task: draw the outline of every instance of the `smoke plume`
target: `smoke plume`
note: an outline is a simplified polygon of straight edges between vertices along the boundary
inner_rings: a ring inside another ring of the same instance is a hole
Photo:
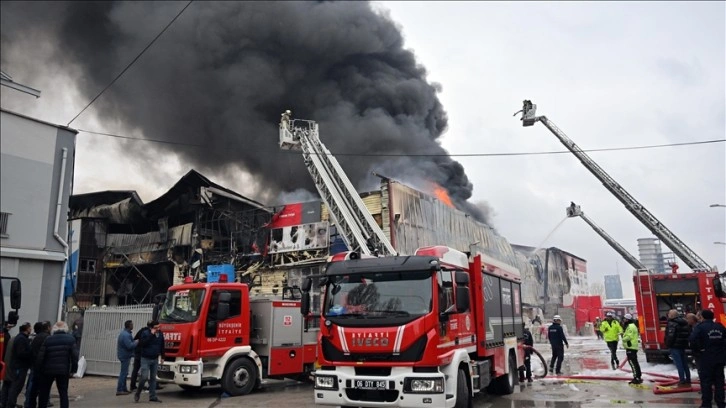
[[[339,160],[352,182],[361,188],[373,170],[385,169],[384,174],[396,178],[399,171],[442,185],[459,208],[486,222],[486,211],[469,202],[473,188],[461,164],[453,160],[437,142],[447,127],[447,115],[438,98],[439,85],[430,83],[412,51],[405,49],[401,31],[387,15],[374,11],[369,3],[357,2],[195,2],[131,68],[91,108],[100,119],[151,138],[204,146],[159,145],[127,142],[128,154],[147,159],[152,169],[155,156],[174,154],[201,171],[215,172],[233,165],[254,175],[260,187],[274,193],[291,192],[301,188],[316,191],[299,154],[278,150],[277,124],[283,111],[290,108],[294,117],[318,121],[322,140],[333,153],[340,153]],[[74,73],[75,84],[84,100],[89,100],[108,84],[187,2],[3,2],[2,7],[2,67],[15,72],[44,66],[46,76],[61,70]],[[33,43],[52,48],[50,57],[40,62],[33,54]],[[13,53],[13,59],[7,57],[14,47],[27,47],[28,54]],[[83,124],[83,115],[73,126]]]

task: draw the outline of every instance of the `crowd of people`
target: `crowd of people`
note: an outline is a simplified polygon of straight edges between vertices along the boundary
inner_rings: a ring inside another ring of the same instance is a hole
[[[5,344],[3,360],[6,367],[5,375],[0,392],[0,408],[42,408],[54,406],[49,400],[51,387],[55,383],[60,399],[60,408],[69,407],[68,391],[69,379],[76,372],[79,358],[79,348],[75,337],[70,333],[68,325],[63,321],[56,322],[52,327],[49,321],[35,323],[32,327],[28,321],[19,326],[19,333],[12,338],[9,333],[10,327],[5,327],[3,335]],[[23,388],[25,397],[23,405],[17,403]]]

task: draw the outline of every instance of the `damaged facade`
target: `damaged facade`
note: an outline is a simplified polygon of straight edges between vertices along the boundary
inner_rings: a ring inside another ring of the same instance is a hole
[[[242,270],[261,263],[260,248],[264,247],[266,238],[265,227],[273,213],[260,204],[212,182],[193,170],[182,177],[167,193],[144,205],[134,191],[107,191],[72,196],[70,202],[70,216],[73,235],[71,246],[71,272],[66,283],[66,295],[81,308],[95,304],[115,305],[151,303],[154,296],[165,292],[169,285],[180,282],[187,275],[204,278],[207,265],[232,264]]]

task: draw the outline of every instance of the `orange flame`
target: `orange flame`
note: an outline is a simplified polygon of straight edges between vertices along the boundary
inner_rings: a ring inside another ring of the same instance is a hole
[[[455,208],[451,199],[446,190],[446,189],[435,183],[433,183],[434,187],[433,188],[433,192],[435,197],[448,206],[452,208]]]

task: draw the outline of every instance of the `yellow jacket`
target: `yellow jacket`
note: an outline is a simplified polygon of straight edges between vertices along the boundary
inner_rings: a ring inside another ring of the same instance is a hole
[[[618,341],[620,334],[624,332],[621,326],[618,321],[614,319],[610,321],[609,323],[607,319],[601,323],[600,328],[601,332],[603,333],[603,337],[606,342],[614,341]]]
[[[632,321],[627,326],[623,335],[622,340],[624,348],[628,350],[638,350],[639,343],[638,341],[639,335],[638,330],[636,326]]]

